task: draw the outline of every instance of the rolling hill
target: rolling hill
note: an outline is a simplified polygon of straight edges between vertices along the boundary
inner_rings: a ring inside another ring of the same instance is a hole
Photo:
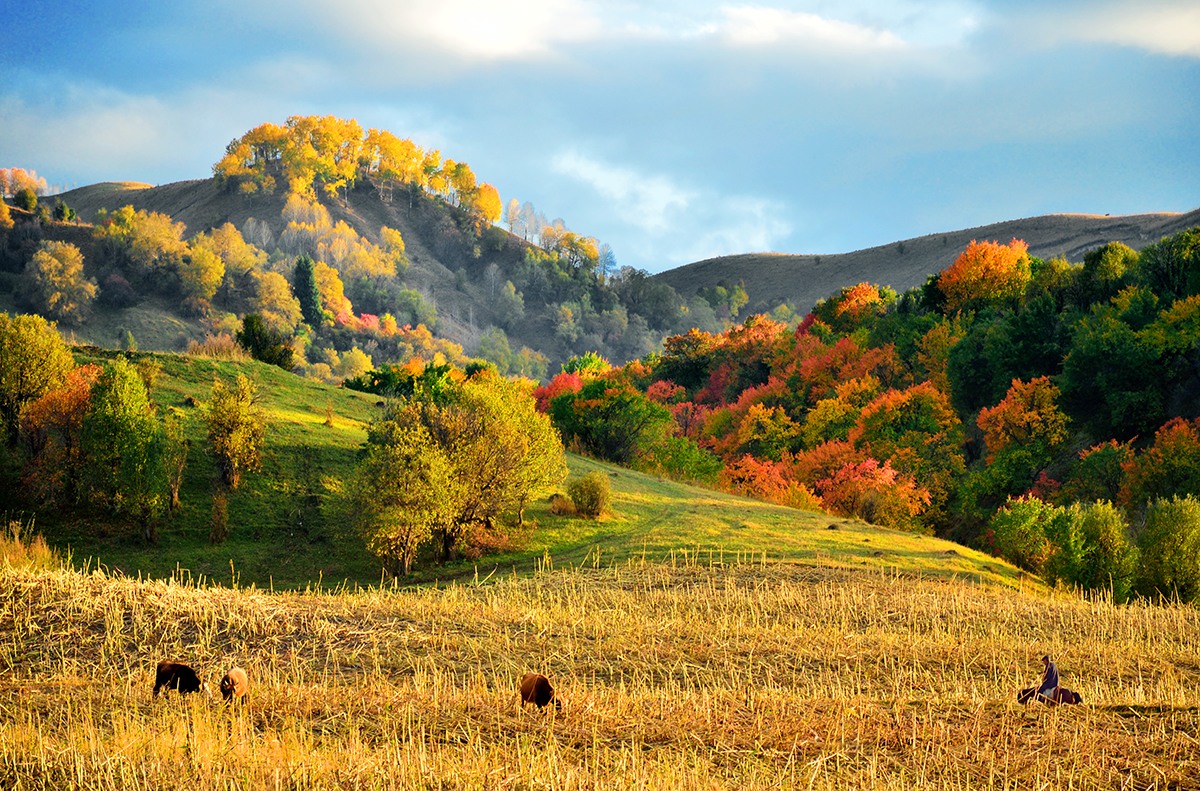
[[[923,284],[929,275],[947,268],[970,241],[1022,239],[1028,243],[1031,255],[1046,259],[1060,255],[1077,264],[1085,252],[1111,241],[1121,241],[1135,250],[1200,223],[1200,208],[1187,213],[1159,213],[1123,216],[1069,214],[1047,215],[995,223],[975,228],[933,234],[848,253],[811,255],[768,253],[723,256],[689,264],[655,275],[653,279],[669,285],[686,298],[707,286],[743,283],[750,299],[744,313],[767,312],[785,301],[802,315],[819,300],[828,297],[844,286],[863,282],[891,286],[899,292]]]
[[[741,315],[769,311],[785,301],[801,314],[842,287],[864,281],[891,286],[900,292],[923,283],[929,275],[946,268],[971,240],[1025,239],[1033,255],[1043,258],[1062,256],[1077,263],[1085,252],[1110,241],[1121,241],[1136,249],[1200,223],[1199,209],[1186,213],[1160,213],[1112,217],[1075,214],[1046,215],[933,234],[866,249],[838,254],[749,253],[708,259],[656,274],[649,281],[670,287],[687,301],[704,287],[742,282],[750,300]],[[411,201],[402,196],[385,203],[365,182],[342,198],[324,201],[335,222],[344,221],[365,238],[378,243],[381,225],[401,230],[411,264],[404,276],[407,285],[432,299],[439,312],[438,334],[473,351],[484,328],[505,323],[485,282],[485,274],[492,265],[509,277],[523,257],[528,242],[498,230],[493,238],[503,242],[476,248],[455,227],[448,205],[423,193]],[[203,179],[156,186],[125,182],[102,183],[75,189],[60,196],[89,223],[101,208],[114,209],[127,204],[139,209],[167,214],[187,227],[185,237],[228,222],[242,229],[251,217],[267,223],[277,238],[284,228],[281,213],[286,197],[280,192],[247,198],[221,187],[214,179]],[[508,328],[513,348],[523,344],[548,354],[553,363],[592,349],[567,347],[555,334],[556,302],[527,296],[526,319]],[[85,329],[79,337],[108,346],[115,341],[89,336]],[[160,349],[181,348],[176,344],[147,346]],[[122,327],[140,320],[132,316]]]

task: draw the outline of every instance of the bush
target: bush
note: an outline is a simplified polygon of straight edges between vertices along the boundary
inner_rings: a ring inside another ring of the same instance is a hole
[[[14,196],[14,205],[28,212],[33,212],[36,208],[38,204],[38,197],[34,190],[28,187],[24,187],[16,192]]]
[[[1005,506],[996,512],[990,523],[992,549],[1007,560],[1020,567],[1038,574],[1042,573],[1045,564],[1052,554],[1054,547],[1047,534],[1054,532],[1054,520],[1066,511],[1037,499],[1021,497],[1016,499],[1010,498]]]
[[[551,514],[558,516],[574,516],[577,512],[576,508],[571,498],[566,495],[559,493],[555,493],[550,496],[549,500],[550,510]]]
[[[207,335],[202,343],[194,340],[189,341],[186,353],[190,355],[222,360],[246,361],[253,358],[229,333],[222,333],[217,335]]]
[[[593,472],[568,483],[568,494],[578,513],[588,517],[597,518],[610,510],[611,504],[611,494],[609,480],[606,474],[598,472]]]
[[[1190,496],[1155,501],[1147,510],[1145,524],[1137,536],[1142,562],[1137,588],[1140,593],[1149,596],[1176,596],[1185,603],[1195,600],[1200,592],[1200,500]]]

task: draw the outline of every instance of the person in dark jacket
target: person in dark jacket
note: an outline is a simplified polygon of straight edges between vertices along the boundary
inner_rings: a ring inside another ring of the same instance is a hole
[[[1043,675],[1036,693],[1050,703],[1056,703],[1056,692],[1059,686],[1059,673],[1055,664],[1051,659],[1049,655],[1043,655],[1042,660],[1044,667]]]

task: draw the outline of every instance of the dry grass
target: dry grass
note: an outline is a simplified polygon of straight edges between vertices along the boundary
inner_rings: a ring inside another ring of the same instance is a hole
[[[1034,589],[1015,591],[971,583],[785,565],[675,566],[632,562],[605,569],[543,570],[533,577],[451,587],[282,594],[10,566],[0,569],[0,788],[557,788],[1191,788],[1200,772],[1198,612],[1183,606],[1117,606]],[[251,673],[251,704],[241,713],[200,697],[152,699],[153,666],[160,657],[191,661],[212,684],[235,662]],[[1017,707],[1012,694],[1035,676],[1043,650],[1056,654],[1067,685],[1080,689],[1088,705],[1055,709]],[[565,703],[563,715],[540,715],[514,706],[516,680],[530,668],[548,673]]]

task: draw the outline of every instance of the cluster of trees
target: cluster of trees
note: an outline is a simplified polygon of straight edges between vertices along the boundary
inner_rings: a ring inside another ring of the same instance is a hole
[[[1177,526],[1191,565],[1200,574],[1200,544],[1181,537],[1200,530],[1200,522],[1184,527],[1190,506],[1168,506],[1172,498],[1200,497],[1200,307],[1200,229],[1192,229],[1137,251],[1117,243],[1089,252],[1081,263],[1033,258],[1022,241],[972,243],[944,270],[905,294],[864,283],[843,289],[820,303],[796,328],[762,315],[721,333],[694,330],[666,339],[662,351],[613,370],[563,371],[537,394],[568,442],[597,456],[721,485],[733,491],[801,507],[817,507],[895,527],[931,531],[998,552],[1036,572],[1086,587],[1106,587],[1119,596],[1154,590],[1190,593],[1151,558],[1167,522]],[[1013,512],[1041,514],[1012,529]],[[1091,576],[1096,551],[1113,559]],[[678,453],[663,452],[666,442],[675,441]]]
[[[369,129],[364,133],[357,121],[327,116],[292,116],[281,126],[266,122],[227,145],[225,156],[213,166],[214,177],[235,186],[244,193],[273,192],[281,181],[290,193],[312,197],[319,188],[332,197],[352,188],[362,179],[375,185],[382,199],[389,200],[396,188],[423,190],[443,198],[466,214],[478,232],[500,219],[503,207],[498,193],[491,184],[479,183],[468,164],[443,157],[439,150],[424,150],[408,139],[401,139],[386,130]]]
[[[513,521],[522,523],[526,504],[560,484],[566,475],[562,444],[547,418],[537,410],[527,384],[507,380],[480,366],[466,372],[448,365],[427,365],[414,360],[401,369],[391,369],[371,386],[385,389],[393,396],[383,417],[370,427],[362,460],[346,488],[346,504],[370,551],[383,559],[394,573],[408,574],[421,548],[432,543],[440,560],[450,560],[463,546],[494,545]]]
[[[19,467],[20,488],[5,495],[35,510],[97,507],[134,524],[148,542],[156,543],[158,520],[180,509],[180,492],[189,450],[185,437],[185,415],[175,410],[160,413],[149,396],[161,369],[151,357],[132,362],[118,355],[103,365],[77,365],[53,324],[38,316],[0,314],[0,421],[4,421],[6,461]],[[265,414],[255,405],[256,387],[243,376],[232,389],[218,379],[213,385],[211,400],[201,405],[201,415],[207,429],[208,449],[220,474],[219,487],[237,489],[244,471],[258,469],[266,423]],[[214,540],[223,540],[224,534],[214,533]]]

